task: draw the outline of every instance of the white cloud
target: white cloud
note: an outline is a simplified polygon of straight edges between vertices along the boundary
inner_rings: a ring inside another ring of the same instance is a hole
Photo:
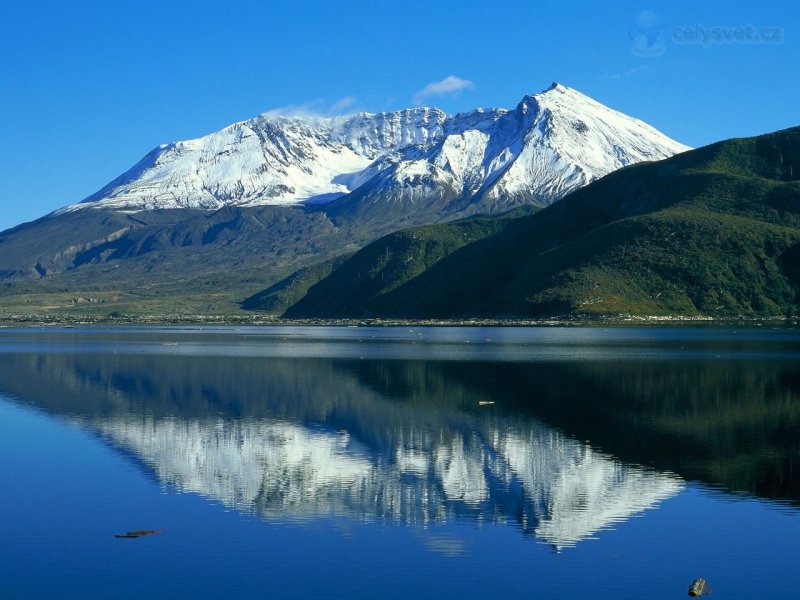
[[[608,79],[615,80],[625,79],[634,76],[651,74],[652,70],[650,66],[646,65],[642,65],[623,72],[613,73],[607,76]]]
[[[357,99],[352,96],[348,96],[340,99],[333,103],[329,108],[328,112],[332,114],[337,114],[345,111],[356,103]]]
[[[290,105],[269,110],[262,114],[266,116],[279,117],[294,117],[308,119],[329,117],[342,114],[346,114],[347,110],[355,105],[358,100],[352,96],[348,96],[340,99],[329,105],[327,101],[323,99],[318,99],[298,105]]]
[[[262,114],[266,116],[281,117],[298,117],[302,118],[319,117],[323,116],[324,112],[324,105],[323,101],[318,99],[313,101],[298,105],[290,105],[271,109]]]
[[[474,87],[473,81],[462,79],[454,75],[450,75],[440,81],[432,82],[428,84],[414,95],[413,100],[415,104],[419,104],[427,98],[433,96],[441,96],[456,93],[466,89],[470,89]]]

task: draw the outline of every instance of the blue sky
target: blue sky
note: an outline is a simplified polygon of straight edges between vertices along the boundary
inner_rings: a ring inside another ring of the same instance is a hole
[[[75,2],[6,2],[0,5],[0,172],[3,193],[0,231],[86,197],[126,170],[157,144],[199,136],[274,108],[292,108],[320,112],[377,111],[404,108],[419,102],[455,112],[481,106],[514,106],[525,93],[539,92],[557,80],[615,108],[644,120],[682,142],[696,146],[729,137],[751,135],[798,125],[800,7],[794,2],[765,0],[754,3],[693,1],[651,2],[501,2],[442,1],[232,2],[187,1]]]

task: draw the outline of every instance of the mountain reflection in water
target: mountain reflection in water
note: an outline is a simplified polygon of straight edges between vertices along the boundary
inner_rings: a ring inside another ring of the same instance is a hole
[[[231,508],[282,521],[333,515],[414,525],[444,523],[457,517],[492,523],[510,522],[556,548],[569,547],[678,493],[684,484],[673,472],[723,488],[796,501],[795,478],[778,481],[797,457],[796,431],[798,427],[797,374],[793,363],[617,361],[559,362],[500,362],[269,357],[140,352],[44,351],[40,347],[22,352],[5,348],[0,365],[0,391],[78,423],[147,466],[161,483],[216,500]]]
[[[457,515],[485,522],[518,521],[524,530],[557,547],[569,546],[676,493],[682,486],[676,477],[622,464],[537,422],[520,427],[500,420],[466,419],[451,427],[429,428],[423,425],[385,431],[383,452],[355,440],[345,431],[326,431],[299,424],[267,420],[182,420],[175,418],[132,417],[82,421],[87,427],[100,431],[105,439],[131,453],[153,468],[159,480],[183,491],[197,492],[240,510],[255,511],[267,517],[292,518],[342,514],[361,519],[378,518],[405,524],[443,523]]]

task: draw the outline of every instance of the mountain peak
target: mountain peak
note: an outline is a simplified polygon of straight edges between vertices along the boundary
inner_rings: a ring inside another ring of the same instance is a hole
[[[605,106],[576,90],[566,86],[557,82],[553,82],[549,87],[539,92],[525,95],[516,108],[524,112],[529,112],[532,106],[535,112],[539,111],[545,108],[556,108],[564,105],[564,103],[582,105],[586,103],[590,103],[599,106]]]
[[[557,82],[553,82],[543,93],[551,91],[556,91],[562,93],[564,93],[571,89]]]
[[[218,209],[224,206],[279,205],[328,202],[359,191],[359,197],[390,197],[407,204],[419,200],[428,205],[431,197],[454,197],[470,203],[476,197],[488,197],[491,211],[525,203],[547,204],[594,179],[633,162],[665,158],[687,148],[648,126],[607,107],[557,82],[541,93],[525,96],[515,111],[482,109],[450,116],[436,108],[419,107],[396,111],[331,117],[299,112],[271,111],[195,140],[161,146],[127,172],[79,204],[62,209],[68,211],[89,206],[128,211],[168,208]]]
[[[570,102],[589,103],[606,108],[603,104],[575,89],[556,82],[554,82],[547,88],[540,92],[526,96],[541,101],[564,102]]]

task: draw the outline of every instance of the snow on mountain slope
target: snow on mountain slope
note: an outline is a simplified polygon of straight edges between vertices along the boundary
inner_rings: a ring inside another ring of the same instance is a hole
[[[644,123],[610,109],[570,88],[555,84],[549,90],[525,98],[514,110],[482,109],[450,116],[437,109],[419,108],[380,114],[361,113],[346,117],[291,117],[268,114],[235,124],[198,139],[160,146],[143,158],[136,166],[91,196],[62,210],[97,207],[129,211],[165,208],[215,209],[228,205],[246,206],[330,201],[357,191],[362,199],[414,202],[417,198],[484,200],[502,205],[529,202],[544,205],[620,167],[640,161],[662,159],[687,149]]]
[[[485,208],[501,209],[524,203],[544,206],[589,183],[619,168],[639,162],[664,159],[689,148],[669,138],[643,122],[613,110],[574,90],[554,83],[547,91],[524,98],[513,111],[497,111],[476,126],[468,124],[473,114],[457,115],[446,125],[443,139],[420,157],[399,162],[386,172],[373,194],[398,199],[414,189],[449,188],[451,197],[468,199],[471,203],[483,199]]]
[[[571,191],[624,166],[644,161],[660,160],[689,149],[664,135],[645,123],[613,110],[569,88],[555,83],[546,93],[525,97],[517,108],[515,117],[526,124],[520,151],[489,193],[493,197],[511,196],[525,194],[544,200],[562,197]]]
[[[122,210],[140,210],[160,208],[190,208],[215,209],[227,205],[285,204],[322,197],[327,199],[350,192],[348,185],[376,159],[398,147],[413,145],[425,146],[429,139],[439,137],[445,114],[428,108],[380,115],[358,115],[348,118],[296,118],[265,115],[229,126],[218,132],[193,140],[162,146],[152,151],[132,169],[85,200],[82,204]]]

